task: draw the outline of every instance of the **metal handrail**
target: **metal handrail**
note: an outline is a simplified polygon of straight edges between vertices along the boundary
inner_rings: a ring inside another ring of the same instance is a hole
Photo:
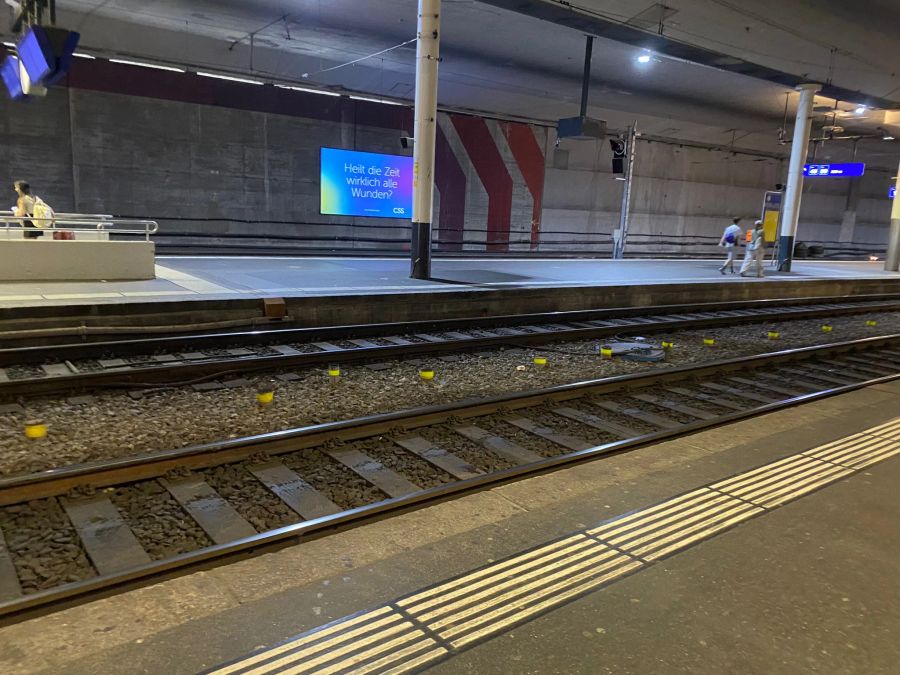
[[[52,218],[40,218],[33,216],[26,216],[0,215],[0,227],[6,234],[5,238],[9,239],[9,230],[40,231],[56,229],[63,229],[74,232],[95,232],[99,230],[122,234],[132,234],[143,235],[146,241],[150,241],[150,236],[158,232],[159,226],[156,221],[135,219],[119,219],[109,215],[81,214],[69,214],[57,214]],[[35,229],[24,226],[23,220],[28,220],[35,224]],[[46,223],[39,227],[38,223]]]

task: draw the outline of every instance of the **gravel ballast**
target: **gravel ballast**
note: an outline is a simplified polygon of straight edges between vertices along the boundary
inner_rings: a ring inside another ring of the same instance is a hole
[[[247,377],[247,386],[211,391],[195,391],[188,386],[151,392],[136,400],[120,389],[95,393],[90,403],[71,404],[56,396],[22,400],[24,410],[0,415],[0,476],[27,473],[90,461],[172,449],[214,441],[419,406],[522,391],[597,378],[826,343],[900,332],[900,312],[837,317],[826,322],[835,328],[830,334],[821,332],[822,320],[789,321],[657,334],[651,340],[672,339],[676,345],[667,362],[656,364],[601,359],[597,354],[598,340],[551,344],[537,349],[502,349],[480,354],[462,354],[453,362],[433,358],[391,362],[383,371],[345,363],[340,380],[332,381],[322,369],[298,370],[298,379],[287,382],[278,380],[275,373]],[[36,418],[47,423],[50,432],[44,440],[31,441],[23,435],[24,422]],[[256,388],[269,383],[275,388],[275,403],[262,409],[255,401]],[[418,370],[422,366],[433,367],[437,377],[431,383],[420,380]],[[354,494],[341,494],[335,501],[350,507],[358,501]],[[534,355],[546,355],[550,363],[544,368],[531,363]],[[769,330],[780,330],[781,338],[772,342],[765,337]],[[704,346],[703,337],[715,337],[716,346]],[[491,456],[486,464],[499,467],[503,461]],[[868,317],[878,320],[877,328],[864,326]],[[441,481],[438,472],[423,482]],[[640,426],[633,420],[621,420],[633,427]],[[464,458],[481,467],[472,455]],[[267,522],[271,516],[257,516]]]

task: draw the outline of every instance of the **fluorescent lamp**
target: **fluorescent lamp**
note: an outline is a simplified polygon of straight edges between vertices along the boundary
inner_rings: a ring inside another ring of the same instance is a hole
[[[893,135],[889,134],[885,134],[883,137],[883,140],[887,141],[891,141],[895,140],[895,137]]]
[[[859,115],[865,113],[866,111],[866,107],[861,105],[856,108],[854,112]]]
[[[355,95],[350,95],[349,98],[356,100],[378,103],[391,105],[404,106],[409,104],[400,102],[372,97],[359,96]]]
[[[645,64],[649,63],[651,61],[651,57],[650,54],[645,53],[640,55],[636,59],[638,63]]]
[[[11,48],[15,48],[16,47],[15,43],[11,42],[2,42],[3,46]]]
[[[109,59],[109,62],[114,63],[160,70],[175,72],[184,73],[184,69],[175,67],[135,61],[120,59]]]
[[[73,56],[84,59],[95,60],[96,58],[95,56],[85,53],[75,52],[74,51]]]
[[[278,88],[308,93],[330,96],[335,97],[339,97],[341,94],[337,92],[294,86],[278,84],[273,85]]]
[[[205,72],[197,72],[197,76],[236,82],[257,85],[262,85],[265,83],[260,81],[251,79],[230,76]]]

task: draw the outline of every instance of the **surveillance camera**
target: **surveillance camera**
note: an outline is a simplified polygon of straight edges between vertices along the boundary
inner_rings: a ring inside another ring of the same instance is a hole
[[[404,137],[406,136],[400,138],[400,144],[402,148],[407,149],[413,146],[414,142],[414,137]]]

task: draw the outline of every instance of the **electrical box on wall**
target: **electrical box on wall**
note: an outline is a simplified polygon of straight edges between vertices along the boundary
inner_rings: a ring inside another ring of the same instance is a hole
[[[579,117],[566,118],[558,120],[557,134],[559,139],[592,140],[602,139],[606,137],[607,125],[605,120],[600,120],[587,117],[577,116]]]

